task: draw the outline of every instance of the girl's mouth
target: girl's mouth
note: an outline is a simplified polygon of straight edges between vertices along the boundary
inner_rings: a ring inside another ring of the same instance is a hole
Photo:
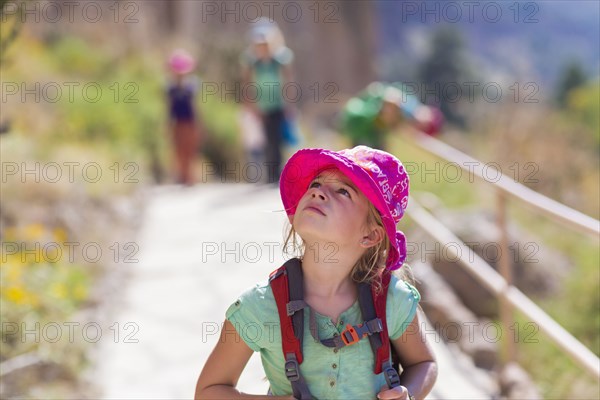
[[[321,209],[315,206],[308,206],[304,208],[306,209],[304,210],[311,210],[316,212],[324,216],[326,215]]]

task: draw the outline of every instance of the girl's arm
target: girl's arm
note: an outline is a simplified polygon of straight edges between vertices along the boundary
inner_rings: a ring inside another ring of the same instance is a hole
[[[224,324],[218,343],[209,357],[198,379],[195,394],[195,399],[263,399],[267,400],[280,399],[293,399],[293,396],[284,396],[278,397],[263,395],[251,395],[242,393],[235,388],[242,372],[253,352],[238,334],[233,325],[226,319]]]
[[[383,390],[377,395],[381,399],[408,399],[408,392],[416,399],[421,400],[430,392],[437,378],[437,365],[434,354],[426,339],[426,335],[421,330],[422,322],[419,309],[415,317],[401,337],[391,341],[399,356],[403,371],[400,377],[401,386],[390,390]]]

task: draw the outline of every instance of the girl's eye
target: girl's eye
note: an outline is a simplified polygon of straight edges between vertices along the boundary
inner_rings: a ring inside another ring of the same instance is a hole
[[[309,188],[318,187],[320,186],[320,183],[316,181],[313,181],[309,186]]]
[[[351,197],[349,192],[345,189],[341,188],[338,191],[338,193],[342,193],[341,194],[350,198]]]

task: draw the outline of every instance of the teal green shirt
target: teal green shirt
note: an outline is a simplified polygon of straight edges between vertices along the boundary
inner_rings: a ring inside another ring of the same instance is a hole
[[[387,128],[380,123],[378,117],[384,100],[385,90],[389,87],[394,87],[400,90],[402,94],[401,101],[398,105],[404,117],[410,120],[414,119],[415,112],[421,104],[415,96],[408,94],[406,85],[398,82],[391,84],[387,84],[379,82],[375,82],[357,96],[350,99],[343,108],[339,122],[339,127],[341,131],[351,139],[354,145],[362,144],[377,148],[383,147],[383,137]]]
[[[284,92],[285,86],[281,76],[283,68],[291,64],[293,57],[292,51],[285,46],[273,54],[271,58],[267,61],[262,61],[255,58],[251,51],[245,52],[242,56],[242,62],[248,65],[252,70],[254,82],[258,91],[256,101],[257,107],[264,112],[269,112],[275,110],[283,109],[285,104]]]
[[[383,374],[374,375],[374,356],[368,339],[362,339],[358,343],[336,350],[326,347],[312,338],[309,328],[309,315],[305,313],[303,354],[304,360],[300,367],[301,372],[306,381],[313,396],[317,399],[375,399],[381,387],[386,384]],[[263,282],[245,291],[226,311],[226,318],[232,323],[243,340],[253,350],[261,353],[261,360],[273,394],[278,395],[292,395],[292,388],[284,373],[284,358],[282,350],[279,318],[273,294],[268,282]],[[413,319],[421,296],[416,288],[393,275],[388,292],[386,310],[389,335],[391,339],[399,338]],[[358,324],[363,322],[357,300],[352,306],[341,314],[338,325],[334,325],[331,319],[315,312],[321,340],[342,332],[347,324]]]

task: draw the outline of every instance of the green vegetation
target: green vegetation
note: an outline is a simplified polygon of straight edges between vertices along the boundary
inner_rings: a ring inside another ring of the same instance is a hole
[[[22,340],[20,330],[57,323],[64,333],[69,329],[61,321],[79,321],[82,314],[91,317],[98,298],[95,293],[114,256],[110,249],[120,224],[131,225],[130,221],[109,221],[110,205],[114,198],[130,196],[164,176],[170,168],[170,145],[164,95],[166,74],[160,61],[150,64],[139,56],[121,54],[72,35],[44,37],[44,44],[24,30],[12,45],[8,55],[10,61],[2,64],[2,79],[18,91],[14,94],[6,93],[7,103],[3,101],[2,124],[10,120],[10,131],[1,136],[0,157],[3,162],[21,167],[24,162],[29,168],[54,164],[62,167],[63,177],[56,182],[38,181],[31,174],[24,181],[20,172],[8,177],[2,189],[0,292],[0,314],[3,344],[0,362],[25,354],[33,354],[58,369],[62,380],[75,380],[87,360],[87,344],[82,342],[80,331],[73,343],[65,334],[59,341]],[[215,161],[232,160],[240,154],[237,136],[237,105],[221,103],[217,97],[198,97],[198,109],[206,125],[204,149],[208,158]],[[106,255],[98,263],[87,262],[79,256],[69,257],[68,242],[86,243],[99,242]],[[103,173],[97,181],[83,175],[81,167],[87,163],[96,163]],[[21,374],[17,386],[24,388],[45,383]],[[70,182],[65,163],[78,163]],[[69,215],[75,213],[75,224],[68,224]],[[33,91],[23,100],[23,88]],[[66,389],[56,397],[64,397],[71,391]]]
[[[388,150],[395,155],[402,161],[410,176],[410,191],[418,196],[419,192],[431,193],[437,196],[445,206],[452,208],[465,207],[479,203],[480,199],[475,189],[476,181],[470,178],[468,173],[458,169],[455,165],[442,160],[422,150],[410,141],[401,138],[403,132],[399,135],[395,135],[389,138]]]
[[[595,141],[596,149],[600,149],[600,81],[596,81],[572,90],[568,95],[567,106],[566,110],[570,118],[583,122],[589,129],[589,133]]]
[[[586,84],[587,78],[581,64],[578,62],[573,61],[564,67],[557,86],[556,95],[556,101],[559,106],[563,108],[566,106],[569,95],[574,90]]]

